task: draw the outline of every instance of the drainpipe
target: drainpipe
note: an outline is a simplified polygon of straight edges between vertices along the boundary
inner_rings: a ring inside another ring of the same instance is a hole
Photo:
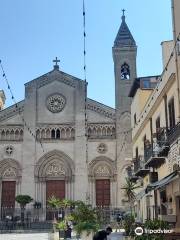
[[[178,100],[178,123],[180,120],[180,81],[179,74],[178,63],[178,59],[177,48],[175,48],[175,57],[176,73],[177,88]],[[174,42],[176,42],[177,40],[178,35],[177,37],[176,26],[175,12],[174,1],[176,0],[173,0],[171,1],[172,5],[172,10],[173,26],[173,30]],[[179,36],[179,33],[178,34]]]
[[[165,94],[163,98],[164,98],[165,114],[165,118],[166,130],[166,135],[168,132],[168,118],[167,105],[167,95]]]

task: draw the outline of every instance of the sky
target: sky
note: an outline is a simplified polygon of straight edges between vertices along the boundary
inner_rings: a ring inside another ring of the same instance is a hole
[[[24,99],[24,84],[52,70],[53,66],[52,60],[57,56],[61,60],[60,65],[60,70],[79,78],[84,79],[83,68],[83,29],[82,0],[0,0],[0,7],[1,14],[0,27],[1,31],[0,46],[0,57],[7,77],[16,100],[17,101]],[[114,91],[114,68],[112,56],[112,49],[113,43],[121,23],[122,9],[126,9],[126,21],[138,47],[137,62],[137,71],[138,77],[152,75],[161,74],[162,70],[161,41],[172,39],[171,0],[85,0],[86,16],[86,35],[87,67],[88,97],[113,107],[115,102]],[[4,89],[6,96],[6,108],[14,103],[13,102],[1,73],[0,71],[0,89]]]

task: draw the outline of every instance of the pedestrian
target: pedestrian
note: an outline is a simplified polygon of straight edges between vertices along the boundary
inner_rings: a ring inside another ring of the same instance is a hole
[[[99,231],[94,235],[93,240],[107,240],[107,236],[111,234],[112,230],[112,228],[111,227],[107,227],[106,230],[103,230]]]
[[[68,224],[67,223],[67,228],[65,232],[65,239],[71,239],[71,234],[72,230],[70,225]]]

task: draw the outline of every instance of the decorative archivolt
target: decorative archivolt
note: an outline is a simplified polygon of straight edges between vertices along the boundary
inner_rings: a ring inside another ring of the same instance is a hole
[[[116,169],[115,162],[110,159],[106,157],[97,157],[96,159],[92,160],[89,164],[88,168],[88,172],[89,178],[94,178],[92,179],[101,178],[106,178],[115,179],[117,174],[116,171]]]
[[[0,140],[3,141],[21,141],[23,140],[23,136],[24,130],[23,132],[23,127],[1,127],[0,130]]]
[[[70,180],[73,178],[75,169],[75,166],[71,158],[62,152],[57,150],[54,150],[50,152],[41,157],[37,163],[35,169],[35,177],[37,178],[45,181],[47,179],[61,179]]]
[[[75,127],[71,125],[58,125],[60,126],[55,126],[47,127],[37,128],[36,133],[37,139],[55,139],[74,139],[75,137]]]
[[[115,124],[88,124],[88,137],[91,138],[115,138],[115,134],[116,130],[115,128]]]
[[[22,175],[22,169],[19,163],[13,159],[11,159],[7,158],[9,159],[5,159],[1,161],[0,162],[0,178],[3,179],[13,179],[15,180],[21,177]]]

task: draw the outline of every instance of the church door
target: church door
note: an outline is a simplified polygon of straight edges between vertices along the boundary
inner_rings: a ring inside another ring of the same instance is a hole
[[[15,206],[15,196],[16,186],[16,182],[14,181],[3,181],[2,184],[2,189],[1,206],[3,207],[14,208]]]
[[[50,180],[52,181],[47,181],[46,184],[46,201],[53,196],[57,197],[55,198],[64,199],[65,197],[65,181],[63,180]],[[57,220],[58,218],[58,211],[54,211],[53,209],[47,209],[46,216],[47,220],[53,220],[53,219],[55,216]]]
[[[55,196],[56,198],[63,199],[65,198],[65,181],[63,180],[50,180],[52,181],[47,181],[46,184],[46,199],[48,200],[51,196]]]
[[[96,180],[96,205],[99,206],[109,206],[110,204],[110,180],[108,179],[104,179],[100,180]]]

